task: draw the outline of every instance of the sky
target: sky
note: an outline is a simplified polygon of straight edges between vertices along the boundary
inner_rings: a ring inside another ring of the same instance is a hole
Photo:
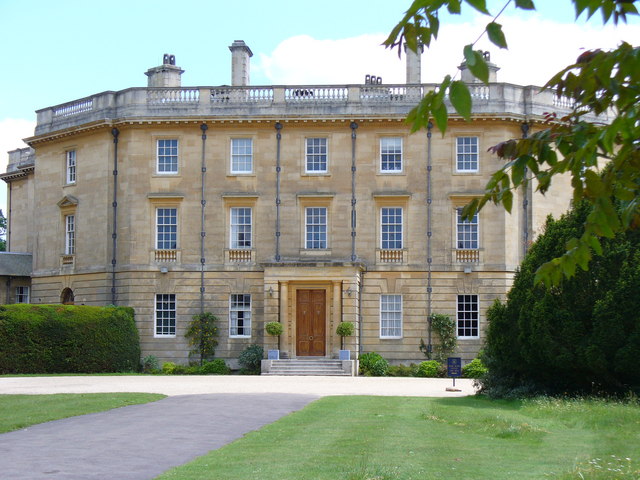
[[[380,76],[384,83],[405,83],[404,55],[400,60],[396,51],[388,51],[381,44],[409,6],[410,0],[281,0],[274,2],[263,0],[222,1],[114,0],[99,2],[88,0],[0,0],[0,64],[5,71],[0,76],[0,171],[4,171],[8,156],[4,152],[27,146],[20,140],[33,135],[37,110],[105,91],[146,86],[145,70],[162,64],[163,53],[175,54],[177,65],[186,71],[182,76],[182,86],[212,86],[230,84],[230,45],[235,40],[244,40],[252,51],[251,85],[298,84],[314,85],[363,83],[365,74]],[[511,2],[497,21],[503,25],[509,48],[503,51],[481,38],[475,47],[491,51],[491,60],[499,66],[498,81],[526,85],[541,85],[564,66],[573,62],[583,49],[613,47],[623,40],[635,45],[640,44],[640,19],[634,19],[627,25],[603,26],[599,17],[585,23],[584,15],[576,22],[572,2],[568,0],[535,0],[537,12],[518,11]],[[422,56],[422,82],[437,83],[447,74],[454,75],[462,59],[462,46],[476,40],[491,18],[464,4],[461,16],[441,15],[440,37]],[[508,0],[488,0],[489,11],[495,15]],[[6,213],[5,183],[0,181],[0,207]]]

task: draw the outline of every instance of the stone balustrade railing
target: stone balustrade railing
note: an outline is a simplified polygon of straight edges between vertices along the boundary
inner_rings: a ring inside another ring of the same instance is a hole
[[[45,134],[88,123],[113,119],[147,119],[172,117],[181,118],[203,115],[216,118],[252,118],[259,117],[276,119],[325,117],[365,118],[372,116],[404,117],[416,104],[425,93],[435,88],[434,84],[417,85],[356,85],[334,86],[237,86],[162,88],[132,88],[116,92],[110,91],[37,111],[36,135]],[[552,91],[543,91],[538,87],[530,86],[526,87],[503,83],[488,84],[470,84],[474,114],[493,114],[529,117],[542,116],[548,112],[567,113],[572,105],[569,100],[557,97]],[[600,121],[609,121],[601,116]]]

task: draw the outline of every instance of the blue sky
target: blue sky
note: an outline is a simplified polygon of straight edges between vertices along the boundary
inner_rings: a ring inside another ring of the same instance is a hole
[[[104,91],[146,85],[145,70],[161,64],[163,53],[176,54],[177,64],[184,69],[183,86],[230,84],[230,53],[227,47],[236,39],[243,39],[252,48],[251,83],[255,85],[296,83],[309,84],[333,84],[362,83],[365,73],[377,73],[387,83],[403,83],[404,66],[395,53],[386,51],[379,45],[410,4],[409,0],[331,0],[317,1],[295,0],[193,1],[139,0],[99,2],[88,0],[0,0],[0,40],[3,72],[0,76],[0,150],[2,169],[6,161],[5,151],[25,146],[20,140],[33,132],[36,110]],[[509,51],[500,51],[483,41],[477,46],[492,50],[492,60],[500,65],[499,81],[540,85],[563,65],[575,59],[581,48],[616,45],[619,37],[640,45],[640,23],[636,19],[630,27],[604,30],[599,21],[589,22],[589,26],[575,24],[572,3],[568,0],[535,0],[538,14],[518,13],[511,4],[502,16],[510,46]],[[473,41],[489,20],[467,7],[465,15],[451,19],[442,18],[441,36],[436,47],[423,55],[423,82],[438,82],[447,73],[454,73],[461,59],[462,46]],[[489,0],[491,13],[496,13],[507,0]],[[0,209],[5,206],[4,182],[0,182]]]

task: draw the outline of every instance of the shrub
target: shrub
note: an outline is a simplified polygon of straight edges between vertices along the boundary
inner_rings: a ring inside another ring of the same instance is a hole
[[[393,365],[389,366],[387,372],[387,376],[394,377],[413,377],[417,376],[418,366],[412,363],[408,366],[402,364],[398,365]]]
[[[435,360],[428,360],[420,363],[417,373],[417,377],[425,377],[434,378],[442,376],[443,367],[441,363]]]
[[[367,376],[385,376],[389,367],[388,362],[380,355],[374,352],[361,354],[359,359],[360,367],[360,374]]]
[[[212,374],[221,375],[226,375],[230,373],[230,369],[226,363],[223,359],[214,359],[213,361],[207,362],[197,369],[199,374],[208,375]]]
[[[160,367],[159,363],[158,358],[153,355],[149,355],[144,357],[142,361],[142,371],[145,373],[154,373],[160,370]]]
[[[420,341],[419,348],[428,360],[434,359],[441,363],[445,361],[448,356],[456,350],[457,342],[456,321],[447,315],[434,313],[429,317],[430,327],[439,340],[433,347],[433,351],[429,351],[428,347],[422,338]]]
[[[188,343],[192,348],[190,355],[199,357],[200,366],[207,358],[212,358],[215,354],[215,349],[218,344],[217,338],[218,334],[218,329],[216,325],[217,317],[211,313],[207,312],[200,314],[194,315],[185,333],[185,337],[188,339]]]
[[[487,373],[487,369],[479,358],[475,358],[470,362],[462,367],[462,376],[465,378],[473,378],[475,379],[483,377]]]
[[[336,332],[341,338],[341,349],[344,350],[344,337],[353,335],[355,328],[353,322],[342,322],[337,326]]]
[[[247,347],[240,355],[238,360],[240,365],[244,371],[244,373],[255,374],[259,374],[261,369],[261,362],[264,356],[264,350],[262,346],[254,344]]]
[[[278,336],[282,334],[284,329],[282,323],[278,322],[269,322],[265,324],[265,329],[267,333],[268,334],[272,336]]]
[[[177,365],[176,363],[172,362],[164,362],[162,366],[162,373],[165,374],[171,375],[176,373]]]
[[[126,372],[137,371],[140,367],[140,350],[138,332],[135,325],[133,309],[126,307],[105,307],[62,305],[40,305],[16,304],[0,307],[0,374],[13,373],[83,373]]]

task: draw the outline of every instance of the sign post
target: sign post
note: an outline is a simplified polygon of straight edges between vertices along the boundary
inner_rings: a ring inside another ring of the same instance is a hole
[[[462,363],[460,357],[447,357],[447,375],[453,379],[453,386],[455,389],[455,381],[456,377],[461,377],[462,373]]]

